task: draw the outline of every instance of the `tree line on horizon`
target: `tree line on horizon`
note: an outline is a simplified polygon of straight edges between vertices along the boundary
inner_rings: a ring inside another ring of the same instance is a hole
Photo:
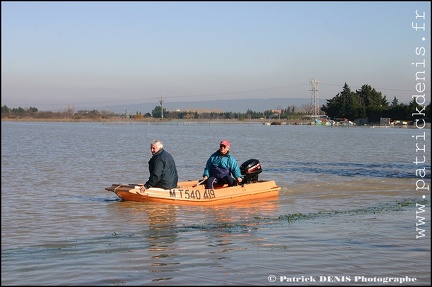
[[[380,118],[389,118],[395,120],[410,121],[414,120],[413,114],[418,109],[419,111],[423,110],[425,114],[425,120],[430,121],[431,115],[430,110],[431,106],[430,103],[425,107],[418,104],[415,99],[414,99],[407,104],[399,103],[398,99],[395,96],[393,100],[390,104],[384,94],[384,96],[369,85],[364,85],[359,89],[355,91],[351,91],[350,87],[345,83],[342,91],[332,98],[327,100],[327,104],[322,106],[321,109],[330,119],[343,118],[353,121],[363,120],[365,122],[380,122]]]
[[[304,117],[312,116],[312,107],[300,109],[295,106],[289,106],[285,109],[269,110],[262,112],[253,111],[249,109],[244,113],[234,112],[210,112],[178,111],[168,111],[157,104],[151,113],[147,113],[143,114],[137,111],[135,114],[119,114],[111,111],[85,110],[76,111],[70,107],[61,112],[45,111],[39,111],[36,107],[31,107],[26,109],[21,107],[15,108],[10,108],[5,105],[1,107],[1,119],[12,118],[57,119],[90,119],[94,120],[119,118],[142,119],[150,118],[163,119],[236,119],[240,120],[263,119],[300,119]],[[320,109],[321,115],[325,115],[330,119],[336,120],[343,119],[365,123],[373,123],[380,122],[380,118],[390,118],[394,120],[409,121],[414,121],[413,113],[417,110],[423,110],[425,114],[425,120],[429,123],[431,118],[430,109],[430,103],[425,107],[420,106],[414,99],[408,104],[399,103],[396,96],[390,104],[384,95],[377,91],[369,85],[364,85],[359,89],[355,91],[351,91],[350,87],[345,83],[342,91],[322,105]]]

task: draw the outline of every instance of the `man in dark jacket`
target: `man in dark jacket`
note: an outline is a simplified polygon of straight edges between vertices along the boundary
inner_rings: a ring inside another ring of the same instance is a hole
[[[144,193],[146,189],[153,187],[168,189],[177,187],[178,180],[178,176],[176,167],[175,162],[172,156],[168,152],[163,149],[163,143],[158,140],[153,140],[150,145],[152,156],[148,163],[150,176],[146,183],[140,188],[141,193]]]

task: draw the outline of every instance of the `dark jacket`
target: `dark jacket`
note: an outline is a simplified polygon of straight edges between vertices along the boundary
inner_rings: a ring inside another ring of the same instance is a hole
[[[160,149],[157,153],[152,156],[148,163],[149,167],[150,176],[148,180],[145,184],[145,188],[155,187],[169,189],[177,187],[178,180],[178,176],[175,163],[173,157],[169,153],[162,149]]]

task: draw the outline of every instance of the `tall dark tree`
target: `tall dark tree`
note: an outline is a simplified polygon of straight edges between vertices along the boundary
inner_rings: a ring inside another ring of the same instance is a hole
[[[365,109],[365,114],[364,116],[368,117],[368,121],[379,122],[379,118],[383,116],[383,114],[389,109],[389,104],[385,96],[383,96],[381,92],[378,92],[373,88],[369,85],[364,84],[360,89],[355,92],[359,97],[361,102]]]
[[[159,106],[155,106],[155,107],[152,111],[152,116],[155,118],[162,118],[162,107],[158,105]],[[166,110],[164,107],[163,112],[166,117]]]
[[[369,121],[379,121],[379,118],[389,110],[389,104],[385,96],[384,96],[369,85],[364,85],[354,93],[345,82],[342,92],[338,93],[334,98],[327,100],[327,105],[322,106],[322,110],[331,118],[345,118],[352,121],[367,117]]]
[[[350,103],[355,102],[354,98],[355,94],[351,90],[345,82],[342,92],[338,93],[334,98],[327,100],[327,105],[323,105],[321,109],[325,114],[331,118],[342,118],[353,119],[355,118],[352,112],[352,107]]]

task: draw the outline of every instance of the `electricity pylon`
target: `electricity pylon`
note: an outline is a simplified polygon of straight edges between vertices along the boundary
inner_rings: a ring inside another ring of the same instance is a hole
[[[161,95],[160,102],[159,100],[161,107],[161,118],[163,121],[163,103],[164,101],[162,96]]]
[[[312,113],[314,117],[317,117],[319,113],[319,107],[318,90],[319,80],[315,79],[311,79],[310,82],[312,87],[311,92],[312,90],[311,99],[311,103]]]

